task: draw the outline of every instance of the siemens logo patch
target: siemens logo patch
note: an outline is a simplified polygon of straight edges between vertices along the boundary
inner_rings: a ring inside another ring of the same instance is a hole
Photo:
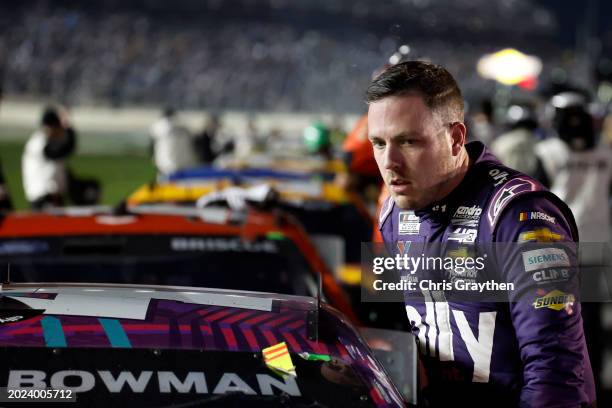
[[[564,250],[559,248],[545,248],[547,249],[542,249],[527,251],[522,254],[523,262],[526,272],[556,267],[569,267],[570,265],[569,258]]]

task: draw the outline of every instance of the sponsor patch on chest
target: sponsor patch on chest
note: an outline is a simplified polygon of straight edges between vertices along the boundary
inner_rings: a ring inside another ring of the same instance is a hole
[[[411,211],[400,211],[399,214],[398,233],[401,235],[415,235],[419,234],[420,228],[420,218]]]
[[[451,220],[452,225],[468,227],[477,227],[482,213],[482,209],[475,205],[470,207],[466,206],[462,206],[458,207],[453,216]]]
[[[455,241],[461,243],[475,243],[477,236],[478,229],[458,227],[460,228],[453,229],[455,230],[449,234],[447,240],[450,241]]]

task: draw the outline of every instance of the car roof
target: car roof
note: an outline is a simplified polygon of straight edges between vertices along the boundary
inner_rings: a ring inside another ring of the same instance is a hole
[[[55,209],[49,212],[18,212],[6,214],[0,225],[0,237],[74,235],[111,233],[116,234],[161,233],[170,233],[197,234],[255,236],[273,232],[291,231],[292,225],[285,223],[280,223],[278,214],[254,211],[236,212],[219,208],[201,209],[172,206],[162,206],[148,207],[144,206],[138,209],[131,209],[128,213],[118,214],[98,209],[90,211],[83,209]]]
[[[237,185],[232,178],[206,179],[191,178],[175,182],[164,182],[153,184],[148,183],[135,190],[126,200],[129,205],[158,202],[194,202],[204,195]],[[247,179],[242,182],[241,186],[250,186],[263,183],[269,184],[279,192],[281,200],[288,202],[314,201],[319,200],[341,205],[351,204],[355,201],[354,197],[334,183],[315,180],[299,180]]]
[[[0,290],[0,348],[14,354],[19,350],[29,353],[33,350],[50,350],[77,360],[75,352],[87,351],[92,356],[99,350],[152,350],[164,355],[164,350],[184,351],[189,355],[205,353],[228,352],[243,356],[249,352],[253,358],[263,359],[263,349],[284,343],[294,359],[299,359],[298,353],[308,353],[338,359],[351,366],[366,383],[373,401],[377,406],[397,406],[393,401],[401,404],[401,397],[382,366],[376,360],[362,338],[340,313],[326,304],[320,304],[313,298],[252,292],[185,287],[169,287],[134,285],[58,284],[3,284]]]
[[[11,323],[0,325],[0,346],[46,347],[61,344],[65,347],[111,347],[119,332],[124,346],[130,348],[160,348],[195,349],[205,347],[210,350],[241,351],[257,351],[282,341],[287,342],[293,352],[314,352],[346,357],[346,348],[337,342],[339,330],[351,331],[346,321],[338,318],[339,314],[328,306],[319,309],[315,298],[255,292],[187,287],[171,287],[147,285],[87,284],[53,283],[4,284],[0,293],[3,299],[11,299],[15,303],[2,303],[3,320]],[[311,341],[308,334],[310,317],[318,309],[336,322],[327,329],[336,331],[326,340]],[[30,317],[10,322],[9,312]],[[110,334],[105,325],[111,320],[115,331]],[[348,332],[351,342],[359,342],[355,337]],[[32,315],[23,312],[28,310],[40,312]],[[55,332],[55,341],[48,336]],[[47,324],[53,324],[55,328],[48,329]]]

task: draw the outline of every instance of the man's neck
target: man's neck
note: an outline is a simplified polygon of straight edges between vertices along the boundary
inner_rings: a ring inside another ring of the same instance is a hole
[[[456,165],[455,169],[451,172],[449,177],[442,187],[437,201],[441,200],[450,194],[454,190],[456,189],[463,180],[469,168],[472,164],[472,160],[469,155],[467,151],[464,146],[457,158]]]

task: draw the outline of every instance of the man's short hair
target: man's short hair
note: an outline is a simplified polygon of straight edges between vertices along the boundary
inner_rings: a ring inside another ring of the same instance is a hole
[[[41,119],[41,123],[43,126],[56,127],[61,127],[61,120],[59,115],[55,107],[50,106],[45,108],[42,115]]]
[[[174,116],[175,116],[176,112],[175,108],[171,106],[165,106],[162,112],[162,116],[166,118],[170,118]]]
[[[457,83],[451,74],[442,66],[422,61],[406,61],[390,67],[372,81],[369,86],[366,93],[366,103],[376,102],[390,96],[399,96],[411,94],[417,94],[422,97],[426,106],[433,111],[439,112],[446,121],[464,121],[464,104],[461,92]]]

